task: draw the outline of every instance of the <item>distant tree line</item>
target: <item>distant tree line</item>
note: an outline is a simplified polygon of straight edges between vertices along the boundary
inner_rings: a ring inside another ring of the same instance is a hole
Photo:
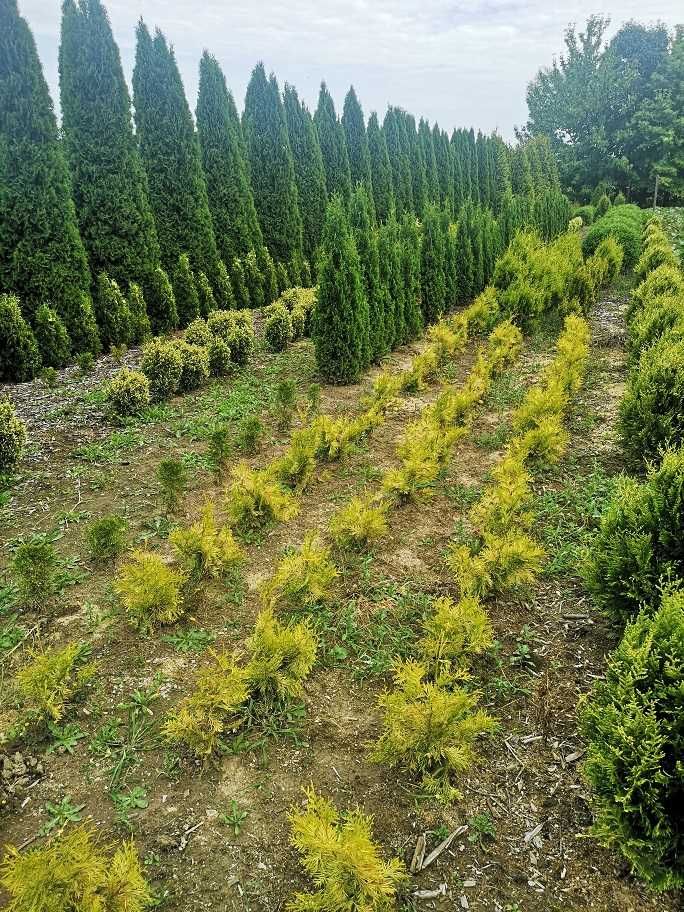
[[[14,0],[1,0],[0,5],[0,294],[13,295],[29,328],[48,322],[69,340],[55,356],[46,344],[42,362],[59,365],[71,354],[139,341],[142,325],[159,334],[185,325],[214,308],[253,307],[271,303],[287,286],[316,283],[323,259],[321,247],[329,204],[341,205],[350,224],[391,225],[387,232],[405,245],[429,238],[427,226],[437,210],[444,225],[459,223],[458,236],[465,242],[466,228],[496,218],[499,244],[510,235],[511,226],[532,223],[544,231],[545,212],[563,207],[558,170],[546,137],[534,136],[512,148],[498,136],[458,128],[449,133],[396,107],[389,107],[381,124],[375,111],[367,121],[354,88],[349,89],[340,118],[324,82],[313,115],[290,84],[282,90],[260,62],[252,72],[241,117],[218,61],[206,51],[202,57],[195,119],[186,99],[174,52],[162,33],[139,22],[131,99],[108,16],[101,0],[64,0],[59,65],[62,126],[59,130],[32,34]],[[354,193],[359,186],[365,191],[363,207]]]
[[[671,204],[684,199],[684,26],[678,25],[672,34],[662,23],[647,26],[633,20],[623,25],[609,42],[604,41],[609,19],[592,15],[582,33],[570,25],[565,34],[566,52],[548,68],[541,69],[526,91],[529,117],[520,137],[548,136],[558,161],[563,186],[578,199],[588,203],[596,187],[623,192],[629,200],[644,204],[652,198],[657,176],[661,201]]]

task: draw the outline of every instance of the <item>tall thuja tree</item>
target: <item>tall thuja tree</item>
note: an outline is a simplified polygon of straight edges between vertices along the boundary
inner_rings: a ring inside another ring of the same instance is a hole
[[[501,209],[504,197],[512,191],[511,179],[510,157],[508,148],[504,142],[500,137],[494,137],[494,203],[493,207],[498,213]]]
[[[420,142],[416,128],[415,119],[412,115],[404,114],[404,121],[408,143],[412,183],[412,192],[414,211],[420,217],[428,201],[428,188],[426,164],[423,147]]]
[[[423,328],[423,319],[421,307],[421,245],[420,233],[417,220],[411,213],[405,213],[401,219],[399,236],[403,291],[404,309],[403,315],[404,325],[404,341],[411,341],[419,337]]]
[[[455,255],[455,265],[457,280],[457,296],[456,303],[461,304],[467,303],[473,295],[475,284],[475,273],[476,267],[472,231],[472,214],[473,206],[472,201],[467,200],[460,210],[457,223],[457,231]]]
[[[326,181],[322,155],[316,130],[310,113],[304,102],[300,100],[294,87],[286,83],[284,91],[284,109],[293,161],[303,227],[303,244],[304,256],[311,262],[315,262],[315,253],[321,241],[327,203]]]
[[[281,97],[275,77],[267,78],[263,63],[258,63],[253,71],[247,88],[243,118],[243,129],[248,156],[255,202],[264,240],[275,262],[289,262],[302,256],[302,220],[300,212],[293,159]]]
[[[491,205],[490,198],[489,172],[487,150],[487,138],[478,130],[475,143],[475,152],[478,166],[479,184],[479,197],[482,204],[486,206]]]
[[[474,203],[479,203],[481,199],[479,166],[474,129],[471,127],[466,133],[466,148],[469,174],[470,194],[470,198]]]
[[[435,124],[432,130],[433,143],[439,189],[439,199],[442,207],[451,215],[454,211],[454,178],[453,161],[448,134]]]
[[[445,270],[447,250],[443,221],[439,210],[433,205],[428,205],[424,213],[421,252],[421,294],[423,317],[426,324],[435,322],[446,306],[446,285]]]
[[[379,249],[381,272],[381,282],[383,286],[385,321],[385,350],[389,351],[402,342],[405,333],[404,320],[404,291],[401,258],[401,251],[399,243],[399,226],[395,215],[393,212],[387,221],[379,227]]]
[[[513,151],[511,158],[511,178],[512,188],[514,195],[530,196],[534,189],[532,174],[529,160],[526,151],[525,146],[519,144]]]
[[[452,164],[452,171],[454,206],[454,211],[458,212],[466,199],[470,198],[471,189],[470,180],[469,154],[467,148],[466,131],[460,129],[453,131],[450,140],[450,148]]]
[[[65,323],[75,350],[96,350],[98,343],[90,297],[90,276],[86,253],[79,234],[67,167],[59,140],[53,107],[42,71],[33,36],[25,20],[19,15],[16,0],[0,0],[0,291],[16,293],[20,298],[25,316],[32,320],[41,303],[50,302]]]
[[[375,212],[378,220],[383,221],[387,219],[394,207],[394,199],[392,171],[384,132],[380,128],[376,112],[372,112],[369,118],[367,132],[371,171],[371,180]]]
[[[414,211],[411,171],[411,165],[405,121],[403,116],[404,112],[397,108],[389,107],[383,122],[383,131],[387,146],[392,172],[395,204],[398,212]]]
[[[137,28],[137,46],[133,79],[135,118],[141,154],[148,180],[150,197],[160,243],[162,263],[168,272],[174,269],[181,254],[187,253],[193,269],[213,278],[217,269],[218,253],[208,202],[206,185],[202,168],[199,144],[173,50],[158,29],[153,38],[141,19]]]
[[[196,113],[197,130],[210,210],[219,254],[225,264],[231,263],[235,257],[244,257],[252,249],[259,249],[263,243],[252,192],[241,127],[234,101],[227,87],[225,77],[215,57],[205,51],[200,62],[199,92]]]
[[[108,16],[100,0],[64,0],[59,65],[63,133],[81,236],[85,245],[93,275],[105,272],[124,290],[132,280],[147,290],[154,270],[160,263],[160,251],[155,224],[148,196],[148,186],[133,130],[130,98]]]
[[[418,133],[418,141],[420,145],[425,166],[425,170],[427,194],[428,201],[435,203],[439,205],[441,196],[436,157],[433,139],[433,134],[428,123],[425,119],[421,118],[419,122]]]
[[[349,200],[352,188],[350,167],[344,130],[337,117],[332,97],[327,88],[326,83],[322,81],[320,89],[317,107],[314,116],[314,121],[322,153],[326,177],[327,192],[329,196],[339,193],[345,201]]]
[[[325,379],[334,382],[348,383],[357,379],[366,365],[369,333],[368,312],[359,257],[342,198],[336,194],[328,204],[318,267],[319,290],[317,306],[314,313],[312,333],[318,368]]]
[[[384,353],[385,323],[385,298],[380,279],[380,265],[377,233],[372,225],[369,195],[366,186],[358,183],[351,197],[349,219],[359,257],[368,311],[369,331],[368,338],[369,352],[369,361],[376,362]]]
[[[343,112],[341,120],[345,136],[351,175],[352,187],[360,183],[365,185],[370,194],[372,184],[370,158],[365,121],[363,111],[353,86],[351,86],[345,98]],[[372,195],[368,199],[372,203]]]

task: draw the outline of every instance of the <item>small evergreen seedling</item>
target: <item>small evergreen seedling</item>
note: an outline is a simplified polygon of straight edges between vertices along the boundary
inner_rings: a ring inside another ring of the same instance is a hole
[[[165,723],[162,734],[169,740],[183,745],[197,758],[207,758],[220,747],[223,736],[236,731],[243,722],[245,705],[250,695],[249,676],[248,669],[238,665],[233,656],[227,653],[212,653],[212,664],[199,672],[193,693],[184,698]]]
[[[288,906],[291,912],[339,912],[346,910],[364,912],[388,912],[396,907],[397,891],[406,879],[405,867],[400,860],[383,861],[378,847],[372,840],[372,818],[356,809],[341,813],[326,799],[310,788],[306,793],[306,809],[293,811],[289,814],[292,831],[292,843],[300,853],[303,865],[317,887],[314,893],[298,893]]]
[[[274,402],[274,412],[277,418],[278,426],[281,431],[287,430],[291,424],[297,400],[297,389],[296,382],[291,379],[279,381],[275,391]]]
[[[232,481],[227,498],[227,506],[232,524],[240,529],[247,530],[259,529],[273,522],[282,522],[287,521],[297,514],[297,507],[291,494],[286,490],[266,472],[253,470],[246,463],[241,463],[232,470]]]
[[[78,354],[76,361],[77,365],[82,376],[85,376],[91,373],[94,369],[95,359],[91,351],[85,351]]]
[[[379,702],[383,712],[382,731],[370,759],[393,766],[401,766],[421,776],[424,791],[448,802],[461,796],[455,784],[456,778],[472,766],[476,759],[475,744],[478,737],[492,732],[497,726],[493,718],[477,707],[478,694],[459,687],[447,687],[427,680],[428,670],[422,663],[408,661],[398,665],[395,672],[395,689],[382,695]]]
[[[261,611],[257,619],[254,631],[246,643],[248,658],[247,671],[251,689],[263,699],[300,697],[302,693],[302,683],[308,676],[315,663],[317,644],[316,636],[306,622],[296,622],[281,623],[275,618],[271,609]]]
[[[360,549],[365,548],[384,537],[388,534],[387,514],[387,505],[374,503],[367,497],[354,497],[331,518],[330,525],[330,533],[337,546],[343,549]]]
[[[231,530],[227,528],[219,528],[216,523],[214,507],[209,501],[205,506],[199,520],[186,529],[180,528],[173,530],[169,537],[170,544],[185,561],[189,573],[196,579],[206,576],[217,577],[235,567],[243,560],[243,553],[234,538]]]
[[[23,853],[11,845],[7,850],[0,869],[0,881],[11,897],[10,909],[14,912],[91,912],[142,912],[152,905],[154,897],[143,875],[141,865],[132,842],[123,843],[110,857],[105,849],[98,847],[91,832],[83,827],[77,827],[52,839],[39,847]]]
[[[224,479],[228,464],[233,448],[233,444],[231,431],[228,426],[223,425],[214,429],[210,434],[207,453],[207,457],[217,484],[221,484]]]
[[[261,594],[264,605],[275,609],[283,607],[294,609],[310,609],[317,605],[327,602],[331,597],[334,584],[338,576],[338,572],[331,560],[329,549],[319,543],[314,533],[308,533],[300,548],[283,558],[272,576],[261,586]]]
[[[321,396],[321,385],[317,383],[313,383],[309,385],[307,392],[308,408],[310,414],[313,415],[317,414],[320,408]]]
[[[26,606],[34,608],[42,605],[54,595],[56,590],[56,580],[57,556],[51,543],[42,538],[36,538],[19,545],[14,554],[11,566],[18,586],[20,599]]]
[[[58,375],[57,370],[53,367],[46,367],[41,370],[40,378],[44,385],[49,389],[53,389],[57,386],[58,380]]]
[[[476,597],[465,597],[456,603],[451,599],[444,597],[436,600],[433,606],[433,613],[424,623],[425,634],[418,647],[421,653],[436,679],[467,677],[470,656],[481,653],[492,645],[494,637],[492,625],[486,612]]]
[[[31,653],[29,659],[18,671],[15,680],[15,687],[19,701],[22,720],[29,724],[49,720],[56,722],[63,717],[66,706],[92,678],[95,672],[95,664],[83,662],[87,651],[79,644],[70,644],[64,647],[56,647],[44,650],[37,650]]]
[[[184,611],[182,588],[186,578],[183,573],[171,568],[158,556],[143,550],[138,550],[131,553],[129,562],[122,567],[114,587],[121,598],[132,624],[143,632],[147,632],[159,625],[173,623],[181,617]]]
[[[237,450],[246,455],[252,455],[256,453],[259,447],[260,441],[263,435],[263,426],[259,417],[254,414],[248,414],[243,417],[239,423],[235,439],[235,445]]]
[[[177,510],[186,491],[187,483],[187,473],[185,467],[181,461],[173,459],[165,459],[160,462],[157,471],[157,479],[161,487],[164,504],[167,512],[171,513]]]
[[[118,514],[108,514],[93,522],[87,530],[87,539],[91,554],[96,561],[107,561],[119,556],[124,550],[127,525],[126,520]]]

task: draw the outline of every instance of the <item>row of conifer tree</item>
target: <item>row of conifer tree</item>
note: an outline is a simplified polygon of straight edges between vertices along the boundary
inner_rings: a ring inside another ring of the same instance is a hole
[[[132,282],[140,288],[154,333],[188,323],[212,301],[218,306],[260,306],[289,284],[314,283],[328,204],[337,195],[348,210],[355,186],[365,187],[371,224],[400,223],[407,214],[419,220],[435,205],[448,219],[457,219],[466,204],[492,211],[504,224],[544,199],[560,197],[558,174],[547,142],[540,138],[512,149],[499,137],[461,129],[451,134],[390,106],[381,125],[375,112],[367,121],[353,87],[347,94],[341,119],[323,82],[314,116],[289,84],[282,91],[260,62],[252,71],[241,118],[217,60],[206,51],[202,57],[195,121],[186,98],[174,53],[162,33],[138,23],[132,105],[107,13],[100,0],[64,0],[59,65],[62,124],[60,131],[31,32],[13,0],[1,0],[0,11],[0,291],[17,295],[24,316],[31,325],[39,308],[48,304],[65,324],[74,351],[95,350],[112,343],[104,301],[96,300],[104,275],[128,295]]]

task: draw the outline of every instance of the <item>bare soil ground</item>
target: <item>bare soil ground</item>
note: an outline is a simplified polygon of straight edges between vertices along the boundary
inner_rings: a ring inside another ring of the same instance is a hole
[[[445,807],[424,796],[408,776],[368,762],[366,747],[380,731],[375,697],[389,684],[392,660],[410,654],[433,596],[453,593],[443,555],[450,541],[464,534],[465,516],[506,442],[510,412],[551,354],[558,325],[533,333],[518,364],[501,378],[429,499],[394,511],[389,539],[371,554],[344,561],[336,602],[316,615],[323,646],[302,702],[255,722],[218,761],[203,767],[169,750],[158,735],[166,713],[190,688],[194,671],[207,660],[207,645],[240,649],[259,609],[257,585],[307,530],[324,527],[330,514],[352,494],[374,486],[381,470],[395,462],[395,446],[408,420],[439,393],[437,385],[404,399],[362,447],[340,463],[321,467],[300,500],[299,516],[246,543],[243,580],[211,584],[199,594],[188,621],[143,639],[121,618],[111,584],[117,567],[92,564],[83,537],[89,520],[116,508],[127,515],[129,542],[160,546],[171,524],[194,518],[207,496],[222,499],[206,462],[206,435],[217,421],[234,422],[248,412],[261,413],[268,431],[253,464],[265,464],[286,442],[270,410],[277,380],[292,376],[303,400],[316,371],[309,342],[276,356],[261,351],[248,369],[203,391],[174,400],[139,422],[116,428],[104,415],[97,379],[69,377],[52,393],[34,384],[10,391],[30,426],[31,448],[0,511],[0,544],[7,562],[14,542],[36,532],[52,533],[63,563],[64,591],[48,612],[19,614],[11,623],[26,639],[5,649],[4,685],[29,644],[88,641],[99,671],[85,698],[67,717],[82,734],[68,750],[50,750],[52,737],[23,744],[0,760],[0,823],[3,843],[39,846],[41,830],[64,798],[109,841],[132,835],[165,911],[279,912],[296,890],[309,887],[288,837],[287,811],[302,802],[302,786],[311,783],[341,807],[359,804],[374,817],[374,832],[385,853],[410,859],[421,833],[431,848],[458,826],[467,827],[433,865],[410,881],[396,908],[536,912],[576,910],[675,912],[677,897],[651,894],[629,876],[623,864],[587,835],[592,816],[581,772],[583,746],[577,732],[577,704],[603,670],[616,636],[587,599],[577,569],[620,461],[613,426],[624,380],[622,302],[605,299],[593,312],[591,369],[571,419],[571,446],[562,463],[535,478],[536,535],[548,549],[546,572],[531,591],[489,604],[498,643],[477,666],[473,683],[501,729],[481,745],[481,762],[462,780],[463,799]],[[192,477],[181,513],[169,519],[162,514],[155,477],[158,462],[171,454],[183,459]],[[371,377],[352,387],[322,387],[322,412],[355,411]],[[457,383],[467,375],[475,351],[473,342],[444,378]],[[10,585],[0,600],[0,626],[15,615]],[[400,370],[420,348],[397,350],[388,365]],[[145,805],[118,812],[110,793],[114,791]],[[150,711],[135,715],[129,705],[137,690]],[[416,891],[442,892],[431,899],[417,898]]]

